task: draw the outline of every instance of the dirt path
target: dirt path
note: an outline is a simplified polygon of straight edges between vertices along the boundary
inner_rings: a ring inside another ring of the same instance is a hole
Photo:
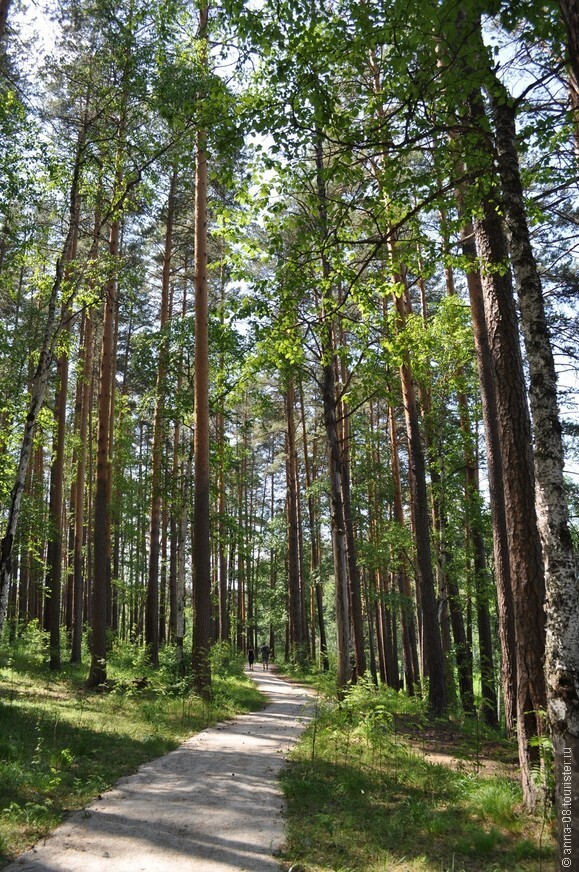
[[[114,788],[82,811],[73,814],[47,840],[19,857],[5,872],[243,872],[280,872],[273,854],[284,843],[283,800],[277,780],[286,753],[308,721],[307,701],[313,699],[310,692],[263,671],[260,664],[251,675],[271,701],[263,711],[241,716],[194,736],[170,754],[142,766],[135,775],[124,778]]]

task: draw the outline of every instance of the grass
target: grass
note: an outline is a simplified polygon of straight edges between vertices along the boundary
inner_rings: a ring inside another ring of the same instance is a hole
[[[302,872],[385,872],[547,872],[553,864],[553,844],[548,820],[523,813],[517,775],[484,777],[473,765],[469,768],[458,762],[457,768],[429,763],[399,727],[406,722],[425,726],[434,734],[437,725],[427,725],[421,703],[389,691],[377,691],[367,685],[355,688],[341,705],[330,701],[321,705],[316,718],[292,753],[283,781],[288,807],[288,837],[284,859]],[[469,729],[458,735],[457,745],[463,749],[469,741]]]
[[[213,666],[214,700],[209,704],[190,693],[187,680],[179,678],[172,650],[165,651],[159,670],[147,668],[141,651],[129,646],[118,646],[111,654],[109,670],[112,689],[108,692],[87,692],[84,687],[88,666],[65,666],[60,674],[50,673],[45,664],[44,635],[33,628],[13,645],[0,647],[0,868],[59,824],[69,811],[83,807],[122,776],[135,771],[142,763],[168,752],[197,731],[237,713],[262,708],[263,699],[251,681],[244,677],[241,663],[222,650],[215,655]]]

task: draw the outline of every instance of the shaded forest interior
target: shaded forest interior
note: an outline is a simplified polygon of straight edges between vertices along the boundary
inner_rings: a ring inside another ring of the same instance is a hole
[[[431,717],[479,717],[487,727],[517,739],[523,801],[529,811],[542,805],[553,769],[560,860],[579,858],[579,596],[576,555],[578,510],[576,393],[578,276],[576,255],[579,134],[579,3],[516,4],[422,0],[361,3],[350,0],[224,0],[220,3],[54,0],[39,31],[34,15],[0,1],[0,519],[0,629],[7,652],[36,623],[45,632],[49,670],[86,660],[87,687],[103,687],[114,641],[133,644],[155,669],[169,647],[198,697],[212,698],[211,648],[226,645],[241,653],[268,645],[275,661],[331,672],[338,698],[362,679],[424,701]],[[563,823],[572,798],[576,812]]]

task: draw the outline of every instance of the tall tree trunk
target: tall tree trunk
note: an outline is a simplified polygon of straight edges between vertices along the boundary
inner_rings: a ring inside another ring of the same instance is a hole
[[[537,802],[537,788],[532,777],[532,738],[543,731],[541,714],[546,704],[543,658],[545,639],[543,610],[545,594],[543,561],[536,517],[531,432],[515,305],[510,270],[504,270],[508,260],[508,250],[501,218],[501,203],[495,187],[494,157],[489,147],[488,124],[481,90],[486,74],[487,55],[481,39],[480,15],[476,9],[457,11],[455,34],[459,72],[465,85],[462,102],[466,110],[459,119],[460,126],[468,125],[469,137],[464,143],[464,164],[478,178],[485,177],[484,191],[477,190],[477,213],[474,222],[475,239],[479,257],[484,311],[495,391],[498,430],[504,485],[504,499],[508,549],[514,609],[517,674],[516,696],[518,744],[524,802],[529,808]]]
[[[448,700],[451,706],[456,705],[456,689],[454,675],[454,660],[456,660],[461,700],[464,710],[474,711],[472,680],[472,656],[467,659],[464,654],[472,650],[467,646],[462,615],[457,607],[457,598],[453,598],[451,593],[452,579],[448,571],[449,561],[446,530],[447,526],[444,504],[443,462],[437,441],[433,416],[430,384],[417,384],[422,415],[424,444],[431,485],[430,491],[432,518],[433,541],[436,560],[436,571],[439,607],[439,619],[444,660]],[[420,290],[422,322],[426,330],[428,322],[426,283],[423,277],[422,257],[419,246],[418,257],[419,276],[418,284]],[[407,295],[408,311],[412,311],[411,295]],[[453,653],[452,636],[456,640]],[[458,630],[458,642],[455,634]]]
[[[307,659],[306,640],[301,601],[301,590],[302,586],[298,528],[299,527],[297,470],[297,452],[295,430],[295,392],[293,378],[288,376],[285,398],[287,429],[287,452],[286,461],[288,541],[288,582],[291,656],[295,657],[299,663],[305,663]]]
[[[372,679],[374,684],[378,686],[378,671],[376,657],[376,650],[375,641],[376,635],[374,625],[374,614],[372,606],[372,596],[370,589],[366,567],[362,569],[362,578],[364,594],[367,607],[366,616],[368,628],[369,666]],[[397,663],[396,665],[396,673],[397,671]]]
[[[296,449],[295,463],[296,479],[296,499],[298,522],[298,550],[300,565],[300,570],[299,574],[300,582],[300,603],[302,627],[304,641],[303,645],[306,662],[311,658],[310,639],[308,621],[308,591],[307,576],[305,567],[302,507],[301,492],[301,483],[299,473],[299,463]]]
[[[20,563],[18,613],[19,627],[24,628],[28,623],[31,617],[31,600],[32,578],[31,570],[32,554],[32,540],[33,542],[31,519],[28,517],[22,537],[21,548],[23,552]],[[27,499],[30,499],[32,495],[32,488],[34,464],[29,462],[25,484],[25,494]]]
[[[229,639],[229,619],[227,583],[228,579],[227,566],[227,546],[226,505],[225,472],[225,431],[223,410],[219,411],[217,423],[218,439],[220,444],[218,509],[219,519],[218,566],[218,595],[219,617],[219,640],[226,643]]]
[[[503,86],[494,78],[494,113],[497,142],[498,165],[502,185],[504,209],[510,249],[520,306],[521,319],[530,377],[530,405],[533,425],[535,474],[537,501],[537,518],[544,556],[547,617],[545,663],[549,717],[554,744],[559,830],[559,858],[563,868],[566,857],[565,846],[565,763],[572,764],[574,774],[571,789],[575,802],[579,804],[579,586],[576,561],[570,530],[564,475],[564,457],[557,396],[556,374],[544,305],[541,282],[530,239],[518,159],[514,108]],[[576,857],[579,861],[579,809],[576,805],[571,835]],[[570,22],[579,29],[579,6],[575,3],[562,3]],[[579,49],[579,30],[575,30],[574,53]]]
[[[117,303],[117,286],[116,273],[106,283],[100,367],[98,419],[96,488],[94,497],[93,552],[92,629],[91,638],[91,662],[87,683],[90,688],[106,683],[107,637],[107,597],[110,575],[110,550],[106,539],[110,532],[109,514],[110,510],[109,496],[110,492],[111,460],[109,455],[112,383],[113,377],[115,311]],[[120,229],[119,219],[115,218],[110,226],[109,251],[115,271],[119,251]]]
[[[179,491],[180,468],[179,457],[179,425],[175,420],[173,431],[172,461],[171,468],[171,497],[169,531],[170,544],[169,563],[168,595],[169,621],[168,638],[171,643],[175,642],[176,631],[177,591],[178,543],[178,525],[180,508]]]
[[[62,252],[55,265],[55,273],[49,297],[45,326],[36,369],[32,381],[30,403],[24,429],[16,478],[12,491],[4,535],[0,543],[0,633],[6,616],[12,568],[11,563],[14,540],[19,521],[22,497],[25,485],[27,469],[30,459],[38,415],[43,405],[50,371],[53,360],[53,353],[61,325],[55,323],[59,296],[67,262],[71,249],[71,242],[76,231],[79,184],[82,164],[85,132],[78,140],[69,195],[68,229],[62,248]]]
[[[246,581],[247,603],[247,644],[257,652],[257,645],[255,621],[255,601],[252,569],[254,557],[253,549],[254,531],[253,521],[254,509],[254,480],[255,454],[250,450],[246,457],[245,479],[243,510],[243,527],[246,546],[244,554],[245,558],[245,566],[244,573]],[[248,439],[251,431],[251,423],[249,423],[246,434]],[[250,461],[248,470],[247,462],[248,458]]]
[[[387,685],[394,689],[399,690],[399,677],[397,655],[395,644],[395,620],[388,603],[390,595],[390,584],[395,585],[395,576],[381,570],[377,574],[378,607],[379,621],[382,629],[383,645],[384,667]]]
[[[331,361],[323,365],[322,394],[327,442],[330,484],[330,515],[332,546],[336,592],[337,670],[337,683],[339,691],[345,687],[351,677],[350,670],[350,625],[346,541],[343,509],[340,448],[336,417],[336,408],[334,368]],[[328,329],[325,352],[334,352]]]
[[[159,604],[159,646],[165,646],[167,639],[167,590],[168,562],[167,558],[168,554],[168,534],[169,516],[168,511],[167,498],[165,497],[162,502],[161,522],[160,579]],[[167,494],[169,487],[168,476],[165,476],[165,494]]]
[[[401,564],[397,572],[398,590],[401,600],[402,648],[406,688],[409,695],[413,695],[415,686],[420,680],[420,673],[416,627],[412,602],[412,593],[406,565],[406,556],[402,553],[395,555],[395,559]],[[391,453],[391,468],[393,483],[393,501],[394,519],[399,525],[402,530],[405,525],[402,496],[398,451],[398,441],[394,408],[390,404],[389,409],[389,430]]]
[[[380,599],[381,595],[381,590],[379,584],[379,577],[376,571],[372,570],[370,574],[370,596],[373,601],[373,605],[376,629],[376,636],[378,659],[378,669],[380,677],[380,681],[384,684],[388,684],[387,655],[387,629],[383,617],[383,612]]]
[[[310,573],[318,623],[320,654],[324,671],[329,670],[329,662],[323,604],[323,590],[320,575],[320,538],[319,525],[316,518],[316,507],[311,488],[315,478],[315,457],[310,460],[306,422],[306,415],[302,380],[299,381],[302,427],[302,434],[307,495],[308,517],[310,540]],[[316,639],[312,627],[312,640]],[[314,645],[312,645],[312,654],[314,654]],[[316,444],[314,439],[314,450]],[[312,624],[314,623],[312,615]]]
[[[184,667],[183,653],[185,630],[185,602],[186,580],[186,544],[188,521],[187,510],[188,484],[191,479],[192,467],[192,458],[190,457],[184,467],[181,476],[179,529],[178,538],[178,558],[175,615],[175,643],[181,654],[179,659]]]
[[[65,621],[66,629],[71,640],[71,653],[74,630],[74,558],[75,536],[76,498],[76,474],[78,466],[78,457],[81,447],[78,443],[78,439],[82,415],[83,377],[82,369],[84,352],[87,312],[86,307],[81,314],[79,334],[79,350],[77,376],[75,388],[75,395],[73,428],[75,443],[72,458],[72,479],[70,484],[68,522],[68,559]]]
[[[272,545],[270,549],[270,570],[269,587],[272,598],[274,597],[277,585],[277,565],[278,563],[276,551],[272,541]],[[275,474],[272,470],[271,478],[270,495],[270,517],[273,518],[275,511]],[[273,621],[270,621],[269,630],[269,638],[270,658],[275,660],[275,645],[276,641]],[[272,444],[272,462],[275,449]]]
[[[55,401],[55,415],[53,445],[53,460],[51,465],[49,507],[49,534],[47,554],[47,571],[45,581],[45,629],[49,631],[49,668],[54,671],[59,671],[61,667],[60,636],[60,622],[63,554],[63,511],[65,443],[68,382],[68,352],[64,350],[59,357],[57,363],[57,387]]]
[[[481,679],[482,712],[485,722],[492,728],[498,727],[497,697],[495,683],[494,656],[489,605],[491,587],[487,565],[485,544],[482,532],[482,519],[477,465],[467,397],[464,393],[459,392],[457,399],[462,436],[465,467],[466,541],[468,554],[470,543],[473,551],[475,598],[476,603]],[[451,247],[446,212],[441,209],[441,224],[445,257],[449,254]],[[449,261],[445,269],[447,295],[453,298],[456,294],[453,270]]]
[[[170,573],[169,586],[170,629],[169,634],[170,640],[177,644],[178,635],[177,630],[178,616],[183,607],[178,605],[180,585],[181,536],[182,518],[184,513],[186,525],[186,507],[182,500],[187,482],[183,482],[184,473],[184,463],[180,461],[181,431],[181,423],[178,412],[174,420],[172,463],[171,539]],[[188,259],[185,257],[181,309],[181,317],[184,322],[187,312],[187,277]],[[178,368],[176,396],[180,397],[183,385],[183,348],[181,348]],[[181,648],[183,637],[181,633]]]
[[[456,698],[450,634],[451,629],[457,669],[460,699],[464,712],[472,715],[475,711],[474,698],[472,648],[467,637],[460,601],[458,586],[449,567],[449,550],[447,540],[447,521],[445,508],[442,453],[437,443],[429,385],[419,386],[424,426],[423,431],[431,485],[431,495],[433,526],[436,547],[438,584],[441,601],[439,612],[441,617],[441,637],[444,653],[449,699],[452,703]],[[418,282],[421,290],[423,324],[427,325],[426,283],[421,276]]]
[[[49,534],[45,588],[47,601],[45,628],[49,630],[49,668],[54,671],[59,671],[61,667],[60,634],[60,624],[63,556],[63,514],[66,421],[69,369],[68,350],[65,348],[59,356],[57,363],[57,385],[55,401],[55,430],[53,440],[53,460],[51,466],[49,508]],[[77,258],[78,226],[80,215],[80,202],[78,196],[75,206],[74,228],[67,257],[68,265]],[[66,346],[70,331],[70,310],[68,305],[64,304],[62,310],[62,321],[65,326],[61,332]]]
[[[88,625],[92,625],[92,596],[94,571],[93,560],[94,548],[93,541],[94,519],[94,500],[96,451],[92,449],[96,442],[95,433],[93,407],[93,397],[95,393],[96,377],[93,366],[93,371],[91,375],[90,400],[88,411],[88,444],[87,463],[88,467],[87,476],[88,483],[87,492],[87,517],[84,527],[84,542],[86,549],[86,579],[83,591],[83,610],[84,620]]]
[[[495,684],[495,678],[493,645],[489,607],[489,597],[491,586],[487,566],[484,539],[482,532],[482,522],[479,503],[479,487],[474,466],[467,466],[465,487],[466,493],[469,533],[472,541],[476,608],[481,678],[482,711],[485,722],[492,728],[498,727],[497,699]]]
[[[195,386],[194,507],[193,566],[194,590],[194,620],[193,667],[195,687],[199,694],[207,698],[211,692],[211,676],[209,656],[211,633],[211,583],[209,514],[210,510],[209,439],[209,370],[207,252],[207,157],[205,149],[206,133],[200,130],[197,136],[195,210]],[[207,39],[208,5],[203,2],[200,8],[199,35],[202,44],[203,62],[207,62]]]
[[[508,255],[496,203],[487,198],[482,204],[483,216],[475,221],[476,241],[480,259],[485,315],[493,365],[501,449],[510,568],[514,602],[517,673],[517,731],[524,798],[527,806],[534,807],[538,795],[532,777],[532,738],[542,732],[540,712],[544,710],[546,701],[543,661],[545,640],[544,617],[544,570],[536,516],[530,422],[526,402],[524,378],[518,335],[518,329],[510,273],[499,274],[497,266],[505,263]]]
[[[321,257],[323,279],[325,286],[320,307],[322,366],[321,391],[322,395],[324,423],[326,434],[330,489],[330,518],[336,601],[336,624],[337,686],[340,693],[350,679],[350,620],[345,521],[343,497],[341,450],[339,438],[337,415],[338,404],[336,391],[334,335],[331,312],[333,308],[332,290],[330,283],[330,264],[323,253]],[[316,140],[316,167],[320,244],[323,252],[328,231],[327,224],[327,197],[324,176],[323,153],[321,132],[317,131]]]
[[[494,658],[489,605],[491,586],[487,565],[485,544],[482,529],[482,518],[477,465],[474,452],[467,398],[464,394],[459,394],[458,399],[459,412],[464,445],[465,478],[466,530],[467,546],[472,543],[475,594],[481,678],[482,711],[485,722],[494,729],[498,726],[497,698],[495,684]]]
[[[487,459],[487,465],[493,533],[494,562],[502,660],[502,681],[506,730],[510,735],[517,718],[516,689],[517,685],[515,623],[513,588],[509,555],[509,539],[507,526],[503,463],[492,352],[486,318],[481,272],[479,265],[475,230],[469,213],[466,184],[458,184],[455,194],[462,226],[461,235],[461,248],[468,266],[466,270],[481,396]],[[471,68],[472,60],[458,57],[459,68],[465,72],[465,79],[469,92],[466,96],[466,115],[470,112],[479,124],[484,115],[479,91],[472,91]],[[456,15],[457,33],[452,37],[458,46],[468,45],[478,30],[477,23],[467,22],[464,9],[452,10],[451,18]],[[481,172],[476,160],[489,152],[488,143],[482,125],[477,150],[471,142],[475,164],[473,171]],[[468,156],[457,162],[456,173],[464,176]],[[451,113],[456,113],[455,103],[448,108]],[[457,59],[454,55],[451,66],[456,65]],[[458,133],[453,141],[459,143]]]
[[[401,378],[408,440],[411,504],[416,542],[417,569],[423,624],[423,641],[429,678],[429,707],[434,714],[440,714],[445,711],[447,703],[444,670],[444,663],[434,588],[434,584],[429,536],[428,509],[424,457],[419,427],[418,413],[409,363],[405,362],[401,367]]]
[[[421,621],[423,662],[429,677],[429,707],[433,713],[442,713],[447,707],[444,658],[437,612],[431,554],[424,452],[420,433],[418,409],[408,353],[406,353],[400,368],[400,376],[408,445],[412,524],[416,543],[417,571],[417,596]],[[406,315],[406,299],[408,295],[406,276],[401,274],[398,258],[396,237],[392,235],[390,247],[394,280],[404,289],[402,296],[395,296],[394,302],[398,313],[400,327],[404,327]],[[380,69],[375,56],[370,54],[370,67],[374,82],[375,95],[381,95],[383,91]],[[385,113],[384,105],[380,101],[377,106],[377,117],[383,120]],[[382,181],[378,176],[378,183],[382,188]],[[385,150],[382,157],[386,157]]]
[[[241,441],[238,441],[238,450],[240,454],[238,464],[237,498],[238,502],[237,559],[237,609],[236,638],[238,651],[247,652],[246,599],[245,554],[246,549],[244,516],[245,488],[247,480],[247,403],[245,398],[243,409],[242,432]]]
[[[30,613],[32,619],[37,619],[40,624],[42,617],[43,589],[44,541],[35,530],[35,539],[38,544],[35,543],[31,568],[30,589]],[[34,500],[39,509],[39,522],[44,528],[44,514],[45,490],[44,486],[45,472],[44,448],[40,438],[34,449],[34,466],[32,484]]]
[[[415,538],[418,583],[423,620],[423,642],[429,678],[429,707],[433,714],[441,714],[446,710],[447,702],[444,661],[434,586],[430,540],[429,515],[424,451],[420,432],[418,408],[408,353],[406,352],[400,368],[400,375],[408,444],[411,509]],[[404,286],[405,292],[394,300],[398,315],[400,330],[405,327],[408,290],[404,278],[394,267],[394,280]]]
[[[503,460],[501,455],[496,396],[490,345],[484,310],[483,290],[480,272],[475,266],[478,256],[472,222],[465,222],[461,232],[461,247],[466,260],[472,267],[467,273],[467,282],[473,326],[478,375],[481,389],[481,401],[486,447],[486,459],[493,532],[494,567],[498,606],[505,722],[507,733],[512,733],[516,720],[516,690],[517,680],[514,606],[510,565],[504,490]],[[459,207],[463,199],[459,192]]]
[[[358,565],[355,532],[352,514],[350,478],[350,422],[346,404],[340,399],[338,410],[340,418],[339,431],[340,435],[342,468],[341,477],[343,495],[344,523],[346,538],[352,628],[355,656],[355,673],[354,678],[363,677],[366,671],[366,659],[364,639],[364,627],[360,573]],[[349,380],[345,362],[341,363],[341,381],[343,385],[347,385]],[[340,328],[340,341],[345,345],[345,338]]]
[[[379,403],[375,414],[375,404],[370,400],[368,418],[370,435],[366,440],[366,461],[369,472],[368,481],[368,537],[375,556],[373,560],[377,561],[381,545],[381,538],[384,520],[379,488],[382,467],[377,433],[379,426]],[[387,658],[387,631],[381,606],[381,577],[375,565],[371,565],[368,574],[368,580],[365,585],[365,592],[367,604],[371,647],[371,670],[375,683],[379,671],[381,683],[388,683]],[[374,635],[376,640],[377,658],[373,650],[373,639]],[[396,676],[398,685],[398,663],[396,654]]]
[[[227,552],[226,495],[225,466],[226,462],[225,449],[225,395],[220,398],[216,425],[219,456],[218,485],[218,553],[217,558],[218,586],[219,640],[226,643],[229,639],[229,622],[227,580]],[[220,320],[222,331],[225,331],[225,272],[222,266],[221,283],[220,310]],[[220,373],[225,379],[225,360],[223,350],[220,356]]]
[[[170,316],[170,285],[173,236],[174,211],[177,177],[177,169],[173,168],[168,199],[161,290],[160,331],[160,343],[156,385],[156,394],[153,427],[152,463],[151,480],[151,500],[149,522],[149,555],[145,623],[145,640],[151,665],[158,666],[159,660],[159,545],[161,522],[161,507],[163,484],[162,468],[164,433],[164,417],[168,347],[167,328]]]

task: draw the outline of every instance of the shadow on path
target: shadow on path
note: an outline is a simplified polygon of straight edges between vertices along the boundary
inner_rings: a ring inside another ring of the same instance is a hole
[[[136,774],[120,780],[115,787],[82,811],[75,813],[46,840],[18,858],[4,872],[180,872],[278,872],[279,866],[272,855],[282,847],[284,837],[283,798],[276,778],[285,761],[285,755],[311,717],[308,706],[312,693],[266,672],[256,671],[248,673],[271,703],[261,712],[246,714],[195,735],[172,752],[142,766]]]

